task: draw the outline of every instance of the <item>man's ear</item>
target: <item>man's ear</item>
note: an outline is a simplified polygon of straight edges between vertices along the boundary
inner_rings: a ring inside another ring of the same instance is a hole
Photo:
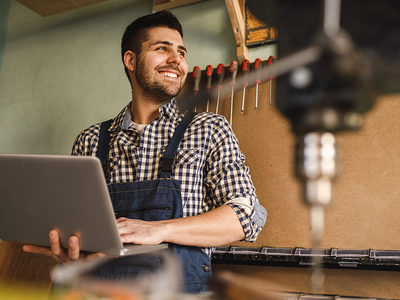
[[[127,50],[124,54],[123,58],[124,64],[127,69],[132,72],[135,71],[136,63],[136,54],[133,52],[129,50]]]

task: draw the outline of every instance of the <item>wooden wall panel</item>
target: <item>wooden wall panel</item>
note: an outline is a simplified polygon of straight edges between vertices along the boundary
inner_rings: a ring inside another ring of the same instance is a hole
[[[322,247],[334,247],[348,249],[400,249],[399,232],[400,220],[397,216],[400,209],[399,201],[400,195],[400,152],[399,148],[400,142],[400,120],[397,115],[400,110],[400,96],[381,97],[373,111],[367,114],[362,130],[352,133],[342,133],[338,135],[341,159],[341,172],[334,186],[334,199],[332,205],[326,209],[326,224]],[[235,113],[234,128],[251,169],[260,200],[268,210],[269,218],[257,244],[281,247],[312,247],[309,240],[308,209],[302,202],[300,185],[293,175],[293,156],[294,138],[290,132],[288,123],[280,115],[274,107],[263,107],[258,113],[251,107],[246,114]]]

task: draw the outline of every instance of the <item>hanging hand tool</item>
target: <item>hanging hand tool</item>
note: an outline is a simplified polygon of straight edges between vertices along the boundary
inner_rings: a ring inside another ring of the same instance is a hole
[[[242,103],[241,110],[242,114],[244,112],[244,108],[245,96],[246,89],[248,86],[247,76],[245,77],[244,78],[243,88],[242,97]],[[241,74],[245,75],[248,71],[248,68],[249,60],[245,59],[244,60],[242,63]]]
[[[194,84],[193,91],[196,96],[199,91],[199,85],[201,78],[201,70],[199,66],[196,66],[193,68],[192,77],[194,81]],[[195,105],[194,111],[196,112],[197,109]]]
[[[258,91],[259,85],[261,82],[261,81],[258,76],[255,82],[256,84],[256,96],[255,107],[257,110],[258,106]],[[262,60],[259,58],[258,57],[255,61],[254,66],[254,70],[257,71],[261,65],[262,64]]]
[[[201,70],[199,66],[195,66],[193,69],[192,77],[194,81],[194,84],[193,91],[195,95],[199,92],[199,85],[201,77]]]
[[[273,76],[269,76],[269,104],[271,104],[272,94],[272,79],[275,77]],[[269,56],[267,64],[270,65],[275,61],[275,60],[274,56]]]
[[[212,85],[212,77],[213,67],[211,65],[207,65],[206,70],[206,76],[207,80],[206,87],[208,91],[209,92],[210,92]],[[210,99],[208,97],[207,101],[207,105],[206,110],[208,113],[209,109]]]
[[[225,68],[224,64],[221,63],[219,64],[218,65],[216,74],[217,78],[217,91],[218,89],[217,95],[216,110],[216,114],[218,114],[219,104],[221,90],[222,84],[224,77]]]
[[[236,77],[238,69],[238,64],[236,61],[232,61],[230,65],[230,67],[229,71],[231,74],[231,87],[232,85],[231,92],[231,101],[230,118],[230,125],[232,126],[233,107],[234,92],[235,82]]]

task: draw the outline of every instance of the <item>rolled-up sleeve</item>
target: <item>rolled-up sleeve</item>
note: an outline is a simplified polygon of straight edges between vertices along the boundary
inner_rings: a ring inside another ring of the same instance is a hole
[[[226,119],[221,117],[220,122],[216,122],[213,135],[211,153],[208,158],[206,172],[206,187],[215,207],[219,207],[225,205],[229,205],[236,213],[240,221],[245,234],[245,241],[254,242],[261,231],[265,223],[267,215],[266,211],[263,206],[259,203],[253,183],[251,179],[249,168],[245,164],[245,157],[239,148],[238,141]]]

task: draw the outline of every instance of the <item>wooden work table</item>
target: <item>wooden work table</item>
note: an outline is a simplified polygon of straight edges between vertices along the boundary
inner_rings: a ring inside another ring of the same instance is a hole
[[[22,250],[22,244],[13,242],[1,241],[0,244],[0,284],[9,284],[25,286],[32,286],[39,287],[43,289],[48,289],[51,287],[51,283],[49,273],[52,268],[57,264],[53,259],[44,256],[25,253]]]

